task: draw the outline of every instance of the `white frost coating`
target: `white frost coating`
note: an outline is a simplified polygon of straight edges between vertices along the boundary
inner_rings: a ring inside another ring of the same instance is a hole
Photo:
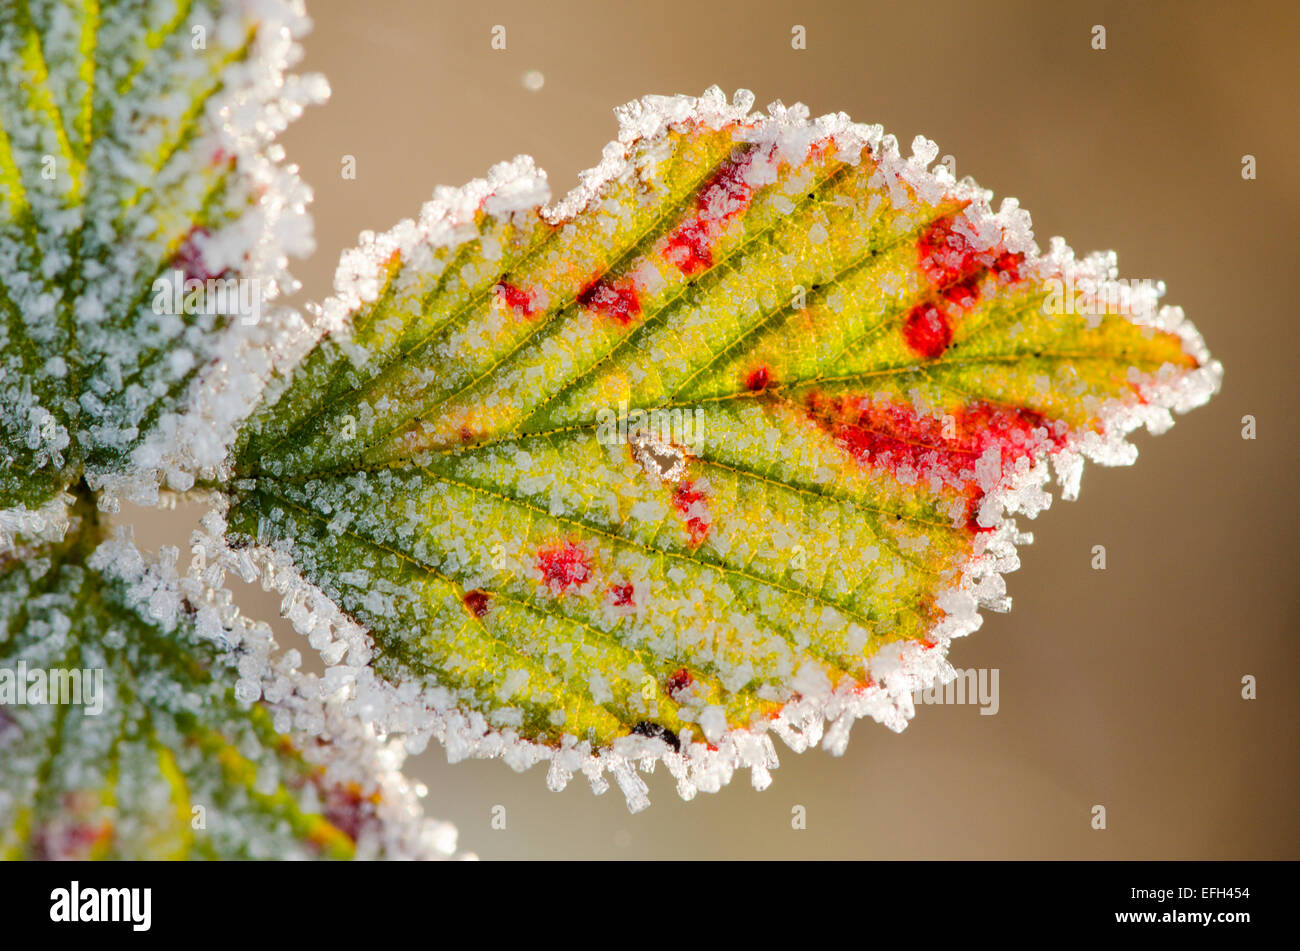
[[[384,737],[346,704],[328,676],[322,680],[299,671],[297,651],[279,654],[268,626],[241,617],[229,590],[222,587],[230,553],[205,532],[195,531],[191,565],[185,575],[177,574],[177,549],[163,549],[157,561],[147,560],[131,542],[129,529],[123,526],[116,537],[101,544],[89,559],[90,567],[126,583],[129,598],[142,615],[154,619],[166,633],[174,633],[187,615],[183,607],[190,604],[198,635],[237,655],[239,679],[234,686],[236,697],[248,704],[262,697],[278,731],[290,735],[305,760],[323,768],[326,783],[343,788],[355,783],[362,801],[375,797],[374,816],[361,820],[355,844],[357,858],[430,859],[456,857],[457,833],[453,825],[424,817],[420,800],[428,791],[400,773],[407,751],[400,742]]]
[[[0,555],[16,549],[19,544],[40,541],[58,541],[64,537],[70,525],[69,508],[74,499],[66,493],[60,494],[35,510],[19,507],[0,511]]]
[[[204,261],[237,265],[239,277],[254,281],[260,294],[260,319],[254,323],[234,318],[200,357],[210,367],[194,382],[184,406],[160,417],[151,433],[132,455],[132,471],[87,473],[91,485],[102,492],[101,506],[112,511],[121,497],[140,504],[156,504],[160,485],[185,492],[199,478],[211,479],[220,467],[239,424],[253,408],[273,370],[292,365],[317,339],[298,311],[271,304],[284,292],[296,291],[300,285],[288,272],[289,257],[306,258],[314,249],[311,217],[305,209],[312,199],[311,189],[299,178],[297,166],[283,164],[283,151],[274,140],[309,105],[326,101],[330,89],[322,76],[287,74],[303,53],[298,41],[311,28],[301,0],[240,0],[227,6],[216,28],[239,29],[251,17],[259,22],[249,57],[226,67],[223,92],[206,105],[207,122],[220,149],[237,160],[240,178],[261,198],[234,223],[223,226],[203,247]]]
[[[947,654],[952,639],[974,632],[982,622],[979,608],[1003,611],[1011,607],[1002,575],[1018,568],[1017,546],[1032,540],[1017,530],[1012,514],[1032,518],[1049,506],[1052,469],[1065,498],[1076,495],[1084,458],[1108,465],[1132,463],[1137,451],[1124,437],[1140,425],[1159,433],[1173,422],[1171,415],[1203,404],[1218,389],[1222,370],[1178,308],[1157,307],[1159,292],[1132,294],[1115,284],[1114,255],[1093,255],[1079,262],[1061,239],[1054,238],[1048,254],[1040,256],[1029,215],[1008,197],[994,213],[991,194],[967,179],[957,183],[943,165],[927,168],[940,153],[935,143],[917,136],[909,158],[901,157],[896,139],[880,127],[853,123],[842,113],[809,120],[807,107],[772,104],[768,115],[750,114],[754,96],[742,89],[730,104],[716,86],[700,97],[648,97],[616,110],[621,132],[574,191],[554,205],[538,208],[544,220],[560,222],[588,207],[606,183],[633,173],[629,160],[634,144],[663,136],[675,125],[693,120],[717,128],[729,122],[743,123],[737,139],[768,147],[745,173],[759,183],[773,154],[797,163],[816,140],[829,136],[850,156],[866,148],[878,164],[877,179],[901,209],[909,205],[908,187],[927,203],[948,195],[971,202],[956,226],[976,251],[998,247],[1025,256],[1025,273],[1063,274],[1096,291],[1115,290],[1134,323],[1175,331],[1203,368],[1178,376],[1166,370],[1133,379],[1144,401],[1139,406],[1113,401],[1101,406],[1102,433],[1090,433],[1058,453],[1050,466],[1043,451],[1005,475],[999,466],[985,466],[989,490],[978,513],[979,524],[994,529],[977,537],[975,554],[936,601],[945,613],[923,642],[891,643],[869,659],[870,681],[834,690],[824,676],[795,675],[795,692],[775,718],[713,738],[712,747],[683,730],[679,752],[659,738],[630,735],[594,755],[588,743],[567,735],[557,749],[524,740],[508,727],[496,729],[480,713],[459,710],[450,691],[414,683],[392,684],[378,679],[367,665],[374,651],[371,637],[298,572],[284,546],[229,550],[221,540],[224,527],[218,514],[210,515],[204,547],[212,561],[282,594],[284,613],[313,646],[335,660],[322,682],[338,690],[347,711],[363,717],[383,735],[405,735],[409,749],[421,750],[432,735],[444,743],[449,760],[499,756],[517,770],[548,761],[547,785],[558,790],[581,771],[599,794],[609,787],[606,772],[613,775],[634,812],[648,805],[647,788],[635,770],[649,771],[662,759],[683,798],[720,789],[737,769],[748,768],[755,787],[766,788],[778,763],[772,733],[797,752],[818,744],[837,755],[845,750],[852,721],[867,716],[899,732],[913,715],[913,692],[953,678]],[[364,234],[361,247],[344,255],[335,279],[335,295],[325,302],[313,329],[345,337],[348,314],[378,293],[380,269],[395,249],[412,261],[427,247],[452,247],[467,239],[466,223],[479,206],[499,216],[540,205],[549,195],[544,174],[523,156],[460,189],[438,188],[417,222],[405,221],[386,234]],[[705,733],[717,732],[716,715],[699,720]]]

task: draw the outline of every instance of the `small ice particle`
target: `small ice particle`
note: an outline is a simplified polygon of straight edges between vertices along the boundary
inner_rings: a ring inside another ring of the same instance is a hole
[[[523,86],[530,91],[540,91],[544,85],[545,79],[543,73],[537,70],[529,70],[524,73],[522,77]]]

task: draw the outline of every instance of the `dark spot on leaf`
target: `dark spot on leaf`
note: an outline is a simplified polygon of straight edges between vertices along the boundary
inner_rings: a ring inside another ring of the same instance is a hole
[[[745,385],[748,390],[753,391],[760,391],[765,389],[771,384],[771,374],[769,369],[766,365],[762,365],[751,370],[746,376]]]
[[[675,751],[680,751],[681,746],[679,738],[675,732],[661,725],[647,721],[640,721],[632,728],[631,733],[648,737],[662,739]]]
[[[625,281],[614,283],[604,280],[596,280],[585,287],[578,296],[577,300],[584,307],[600,315],[614,320],[623,325],[628,325],[641,315],[641,305],[636,292],[630,283]]]
[[[478,618],[482,618],[487,612],[489,607],[491,595],[484,591],[479,589],[475,589],[465,593],[463,597],[463,601],[466,607]]]

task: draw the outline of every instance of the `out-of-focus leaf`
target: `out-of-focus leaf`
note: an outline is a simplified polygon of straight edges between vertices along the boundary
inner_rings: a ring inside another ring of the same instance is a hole
[[[382,771],[371,761],[352,773],[332,765],[334,752],[324,736],[296,742],[276,729],[275,716],[286,717],[289,707],[238,701],[232,686],[254,656],[244,645],[232,652],[200,632],[202,627],[234,635],[217,617],[230,608],[208,602],[195,605],[161,566],[149,567],[129,542],[100,542],[92,508],[84,502],[78,507],[74,531],[62,543],[20,547],[0,559],[0,856],[7,858],[351,858],[361,843],[365,854],[420,853],[419,834],[396,838],[387,826]]]
[[[120,0],[16,0],[0,5],[0,509],[38,512],[86,474],[93,482],[127,483],[135,470],[165,468],[167,451],[146,445],[162,429],[172,436],[209,361],[236,353],[223,336],[248,337],[287,277],[285,255],[310,248],[302,188],[292,171],[279,167],[268,148],[273,137],[320,89],[282,74],[302,25],[300,5],[280,0]],[[221,453],[198,439],[182,450],[209,466]],[[44,521],[58,525],[57,513],[46,512]],[[219,419],[204,424],[219,435]]]

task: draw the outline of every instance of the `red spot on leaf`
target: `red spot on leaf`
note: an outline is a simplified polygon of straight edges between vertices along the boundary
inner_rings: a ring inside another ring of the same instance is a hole
[[[962,220],[960,215],[942,218],[927,228],[918,241],[918,266],[928,281],[942,292],[942,296],[958,306],[969,307],[978,301],[980,277],[990,271],[1002,284],[1020,282],[1024,255],[1007,251],[1001,241],[984,250],[977,250],[959,225]]]
[[[711,228],[698,218],[694,218],[684,223],[668,236],[664,253],[664,257],[678,268],[684,275],[692,276],[707,270],[713,266],[712,245],[721,227]]]
[[[918,480],[923,484],[944,486],[965,496],[965,526],[973,532],[987,530],[977,522],[979,508],[988,488],[1011,473],[1020,457],[1064,446],[1068,437],[1066,428],[1029,409],[997,407],[979,401],[941,417],[918,413],[910,406],[852,396],[828,399],[813,393],[807,400],[808,415],[858,461],[887,472],[906,483]]]
[[[923,232],[918,241],[919,267],[927,279],[937,287],[945,287],[973,276],[985,267],[981,254],[972,246],[968,237],[955,227],[958,217],[948,216],[933,223]]]
[[[761,391],[767,388],[771,383],[771,373],[769,369],[766,365],[761,365],[749,371],[745,380],[745,385],[748,390],[753,391]]]
[[[903,335],[908,347],[918,354],[928,359],[936,359],[945,352],[952,340],[952,329],[947,316],[939,307],[933,304],[922,304],[913,308],[903,324]]]
[[[561,594],[570,589],[584,584],[591,575],[591,568],[588,552],[579,544],[570,540],[545,547],[539,551],[537,566],[542,575],[543,583],[555,594]]]
[[[84,861],[89,859],[97,846],[107,843],[113,838],[113,825],[105,820],[98,823],[75,823],[49,827],[38,830],[33,834],[32,854],[40,861]]]
[[[976,491],[968,497],[966,504],[965,528],[972,534],[979,534],[993,531],[997,526],[985,526],[980,524],[978,518],[980,509],[985,496],[984,491]]]
[[[207,239],[210,234],[208,229],[201,227],[193,228],[178,248],[171,261],[171,266],[181,271],[186,281],[193,280],[205,281],[221,277],[226,271],[216,271],[210,269],[199,246],[199,241]]]
[[[962,309],[967,309],[974,306],[978,302],[980,295],[979,282],[977,278],[970,278],[964,281],[953,284],[943,290],[942,296],[948,303]]]
[[[1024,254],[1008,252],[1000,240],[991,247],[981,250],[975,248],[966,232],[964,219],[959,214],[940,219],[928,227],[918,239],[918,268],[933,288],[931,299],[915,306],[907,315],[902,330],[907,345],[916,353],[928,359],[936,359],[950,346],[953,334],[953,323],[962,313],[977,305],[981,297],[981,284],[991,273],[1000,285],[1020,281]]]
[[[695,682],[689,671],[685,668],[679,668],[666,679],[664,687],[665,692],[671,697],[675,699],[677,694],[689,688]]]
[[[746,180],[746,174],[757,156],[754,149],[727,161],[697,193],[694,212],[669,234],[663,254],[665,259],[676,266],[684,275],[693,276],[712,267],[714,262],[713,247],[730,220],[743,213],[752,203],[754,189]]]
[[[697,547],[708,535],[710,524],[706,508],[707,496],[703,491],[697,488],[695,482],[682,482],[677,485],[673,494],[673,507],[686,518],[686,522],[692,545]]]
[[[532,293],[506,281],[502,281],[495,285],[494,290],[498,299],[507,308],[525,317],[531,317],[535,312],[535,305]]]
[[[1024,253],[1003,252],[996,258],[992,270],[1001,277],[1005,275],[1008,283],[1015,283],[1020,281],[1022,277],[1020,269],[1024,262]]]
[[[641,316],[641,305],[636,291],[629,281],[612,282],[601,279],[588,284],[578,296],[578,303],[602,316],[612,319],[623,325],[629,324]]]
[[[487,612],[490,602],[491,596],[485,591],[479,589],[475,589],[465,593],[463,600],[466,607],[478,618],[482,618]]]
[[[33,855],[40,861],[88,860],[97,847],[106,845],[113,839],[114,827],[110,821],[93,815],[99,810],[99,796],[85,790],[74,790],[61,795],[62,813],[34,829],[31,838]]]
[[[616,606],[630,606],[634,605],[634,586],[629,582],[625,583],[610,585],[609,591],[612,604]]]
[[[365,825],[375,816],[375,806],[380,799],[377,793],[364,797],[359,785],[350,782],[345,784],[324,785],[318,782],[324,801],[323,815],[328,822],[354,842],[359,838]]]

